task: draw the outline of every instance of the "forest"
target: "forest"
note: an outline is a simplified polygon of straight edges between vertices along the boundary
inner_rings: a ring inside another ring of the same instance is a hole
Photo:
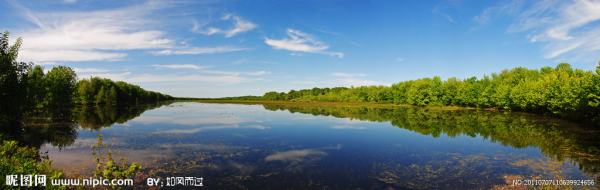
[[[19,121],[23,115],[42,109],[69,109],[74,105],[134,105],[142,103],[158,102],[159,101],[173,99],[173,97],[163,94],[157,92],[147,91],[136,85],[129,84],[121,81],[117,82],[107,79],[96,77],[78,80],[76,73],[70,67],[60,66],[55,66],[46,73],[40,65],[33,66],[33,63],[18,62],[16,60],[21,42],[20,38],[11,46],[9,43],[9,35],[6,31],[0,39],[0,101],[0,126],[11,125]]]
[[[279,101],[315,101],[338,102],[364,102],[387,103],[420,106],[458,106],[520,111],[541,114],[547,114],[594,124],[600,123],[600,62],[595,72],[578,69],[573,69],[568,63],[561,63],[554,67],[545,67],[538,69],[530,69],[522,67],[515,68],[484,76],[480,78],[472,77],[464,79],[450,78],[443,80],[439,77],[425,78],[396,83],[389,86],[365,86],[353,87],[317,88],[298,90],[291,90],[287,92],[268,92],[261,96],[249,96],[222,98],[229,100],[256,100]]]

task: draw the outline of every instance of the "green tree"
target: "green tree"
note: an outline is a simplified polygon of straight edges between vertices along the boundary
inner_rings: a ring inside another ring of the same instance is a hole
[[[31,67],[30,64],[16,61],[18,55],[18,51],[21,44],[21,38],[17,39],[14,45],[10,46],[9,41],[9,33],[5,31],[0,39],[0,128],[18,121],[28,104],[26,101],[26,83],[25,78],[27,70]]]
[[[80,80],[77,84],[77,94],[78,98],[77,98],[80,104],[85,104],[85,105],[94,103],[95,101],[94,90],[90,81],[86,79],[82,80]]]
[[[105,101],[107,105],[116,105],[117,103],[117,92],[115,87],[113,87],[115,86],[111,87],[109,91],[107,93],[106,98],[105,96],[106,100],[107,101]]]
[[[59,66],[51,69],[46,76],[45,80],[47,85],[48,91],[46,97],[46,101],[49,107],[53,108],[67,107],[73,104],[73,95],[75,94],[76,80],[76,74],[71,68],[63,66]]]
[[[95,97],[96,101],[94,102],[97,104],[104,104],[106,100],[106,91],[104,87],[102,86],[98,92]]]
[[[27,76],[27,98],[30,103],[29,108],[39,109],[44,107],[45,105],[46,88],[44,72],[42,66],[37,65],[29,70]]]

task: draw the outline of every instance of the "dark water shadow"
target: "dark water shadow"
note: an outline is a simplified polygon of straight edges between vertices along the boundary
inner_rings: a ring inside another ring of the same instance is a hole
[[[150,104],[144,104],[128,106],[105,105],[99,106],[72,106],[64,108],[59,108],[39,110],[33,111],[27,114],[22,120],[0,128],[0,139],[5,140],[14,140],[25,146],[33,147],[39,149],[42,145],[47,144],[60,148],[66,147],[73,144],[77,138],[79,128],[83,129],[98,130],[104,127],[109,127],[116,123],[124,123],[139,116],[145,111],[158,108],[173,103],[169,101]]]

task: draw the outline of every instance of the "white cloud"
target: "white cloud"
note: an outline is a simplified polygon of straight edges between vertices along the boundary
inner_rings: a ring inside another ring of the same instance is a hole
[[[600,26],[597,21],[600,21],[600,1],[596,0],[580,0],[558,1],[546,0],[544,1],[536,1],[530,4],[525,4],[519,1],[496,7],[492,7],[487,9],[480,15],[474,18],[477,22],[484,23],[488,23],[492,15],[510,15],[515,16],[516,20],[509,28],[509,32],[523,32],[528,34],[527,37],[532,43],[543,43],[544,58],[551,59],[588,59],[586,61],[597,61],[600,57]]]
[[[200,69],[204,69],[207,67],[191,64],[154,64],[153,67],[160,68],[177,69],[191,69],[196,70]]]
[[[122,53],[112,53],[103,51],[93,50],[55,50],[41,46],[33,47],[30,45],[25,45],[30,41],[26,41],[23,46],[19,53],[19,59],[23,61],[30,62],[58,62],[63,61],[67,62],[72,61],[97,61],[101,60],[106,61],[117,61],[126,56],[126,54]],[[28,38],[30,40],[32,39]]]
[[[208,54],[212,54],[225,53],[243,51],[247,50],[247,48],[220,46],[222,47],[197,47],[189,48],[171,49],[167,49],[159,51],[152,52],[153,54],[158,55],[193,55]]]
[[[359,77],[363,77],[367,75],[360,73],[353,74],[351,73],[346,73],[337,72],[330,74],[335,77],[350,78]]]
[[[96,68],[80,68],[76,67],[72,69],[74,70],[72,71],[74,71],[79,74],[80,73],[103,73],[108,72],[108,70]]]
[[[257,71],[243,72],[229,71],[211,70],[201,70],[200,72],[208,74],[223,75],[242,76],[240,75],[249,76],[255,76],[255,77],[268,75],[271,73],[268,71],[263,71],[265,70]]]
[[[265,41],[266,44],[276,49],[281,49],[290,51],[294,52],[315,53],[327,55],[342,58],[344,57],[344,53],[340,52],[330,52],[326,51],[329,47],[328,45],[316,39],[310,35],[297,30],[291,29],[287,29],[288,38],[282,39],[274,39],[266,38]]]
[[[314,78],[314,77],[291,81],[290,83],[300,87],[295,88],[307,88],[318,87],[322,88],[327,87],[341,87],[339,86],[348,87],[368,86],[381,85],[389,85],[389,83],[373,80],[369,80],[367,75],[362,73],[353,73],[335,72],[328,75],[329,76],[322,77],[318,77]]]
[[[262,76],[270,74],[270,72],[268,71],[258,71],[254,72],[247,72],[244,74],[251,76]]]
[[[270,72],[262,70],[258,71],[231,71],[209,70],[209,67],[191,64],[156,64],[151,66],[157,68],[180,69],[194,70],[191,72],[167,74],[157,73],[132,73],[128,71],[111,71],[92,68],[76,68],[76,71],[81,78],[97,77],[108,78],[113,80],[124,81],[132,83],[149,83],[172,82],[202,82],[210,84],[228,85],[244,83],[249,81],[264,80],[262,77],[270,74]]]
[[[204,82],[226,84],[235,84],[240,83],[246,81],[246,79],[240,76],[234,75],[211,75],[189,74],[182,75],[178,74],[142,74],[133,76],[127,78],[126,81],[135,82],[155,83],[156,82]]]
[[[230,14],[227,14],[221,18],[221,20],[226,21],[231,21],[233,22],[233,26],[231,28],[227,29],[222,29],[214,27],[209,27],[205,29],[203,29],[201,25],[197,22],[193,23],[192,31],[198,33],[200,33],[206,35],[222,34],[226,37],[229,38],[241,33],[253,30],[257,27],[257,25],[238,16]]]
[[[78,74],[78,78],[83,79],[81,78],[86,78],[97,77],[106,78],[117,81],[124,81],[131,82],[126,80],[130,77],[132,73],[127,71],[123,71],[121,72],[109,72],[89,73],[76,73]]]
[[[255,24],[244,20],[237,16],[236,16],[229,14],[224,17],[225,20],[228,20],[233,19],[234,21],[234,28],[224,32],[225,36],[227,37],[231,37],[236,35],[236,34],[252,30],[252,29],[256,28],[256,25]]]
[[[175,41],[166,37],[166,33],[160,30],[150,29],[158,24],[157,19],[152,19],[151,15],[170,5],[155,1],[149,1],[143,4],[109,10],[58,12],[45,13],[41,12],[35,12],[13,1],[9,1],[26,19],[37,27],[23,32],[16,35],[23,37],[24,42],[19,57],[22,61],[43,62],[107,61],[119,61],[126,57],[128,50],[149,50],[156,55],[190,55],[224,53],[247,50],[244,48],[220,46],[216,47],[177,47]],[[256,26],[236,16],[231,15],[223,18],[234,20],[235,28],[229,31],[225,31],[225,36],[232,36],[250,29]]]
[[[34,12],[14,2],[10,3],[16,8],[20,10],[26,19],[38,27],[16,34],[23,37],[23,45],[20,58],[24,61],[44,62],[77,61],[106,61],[117,60],[126,56],[124,52],[114,52],[118,50],[133,50],[167,48],[173,46],[173,41],[165,37],[164,32],[156,30],[147,29],[146,26],[151,22],[145,17],[163,4],[158,6],[157,2],[152,1],[145,4],[110,10],[61,12],[43,13]]]
[[[63,0],[63,3],[68,4],[72,4],[77,2],[77,0]]]
[[[337,85],[346,86],[363,86],[382,85],[386,85],[383,83],[371,80],[364,79],[365,76],[366,78],[366,75],[361,73],[345,73],[338,72],[330,74],[335,78],[333,82],[333,83]]]

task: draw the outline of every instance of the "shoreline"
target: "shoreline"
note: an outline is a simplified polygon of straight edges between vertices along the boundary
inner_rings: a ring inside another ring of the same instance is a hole
[[[312,106],[345,107],[354,107],[377,108],[421,108],[439,110],[455,111],[456,110],[482,110],[496,112],[507,111],[494,108],[479,108],[473,107],[451,106],[433,105],[421,106],[417,106],[404,104],[384,103],[362,102],[334,102],[312,101],[283,101],[261,100],[235,100],[202,99],[198,100],[187,100],[189,101],[207,103],[235,104],[242,104],[255,105],[259,104],[276,105],[299,106]]]
[[[340,102],[298,101],[282,101],[260,100],[230,100],[208,99],[199,99],[195,100],[184,100],[179,102],[193,102],[217,104],[232,104],[255,105],[270,105],[307,107],[326,107],[349,108],[376,108],[383,109],[406,108],[415,108],[424,109],[432,111],[466,111],[485,112],[505,114],[509,114],[528,115],[536,118],[545,120],[548,119],[560,122],[565,125],[571,126],[571,129],[575,128],[589,130],[597,130],[596,126],[589,123],[571,120],[566,118],[557,117],[552,115],[518,111],[493,108],[462,107],[460,106],[442,106],[436,105],[418,106],[401,104],[385,103],[359,102]]]

